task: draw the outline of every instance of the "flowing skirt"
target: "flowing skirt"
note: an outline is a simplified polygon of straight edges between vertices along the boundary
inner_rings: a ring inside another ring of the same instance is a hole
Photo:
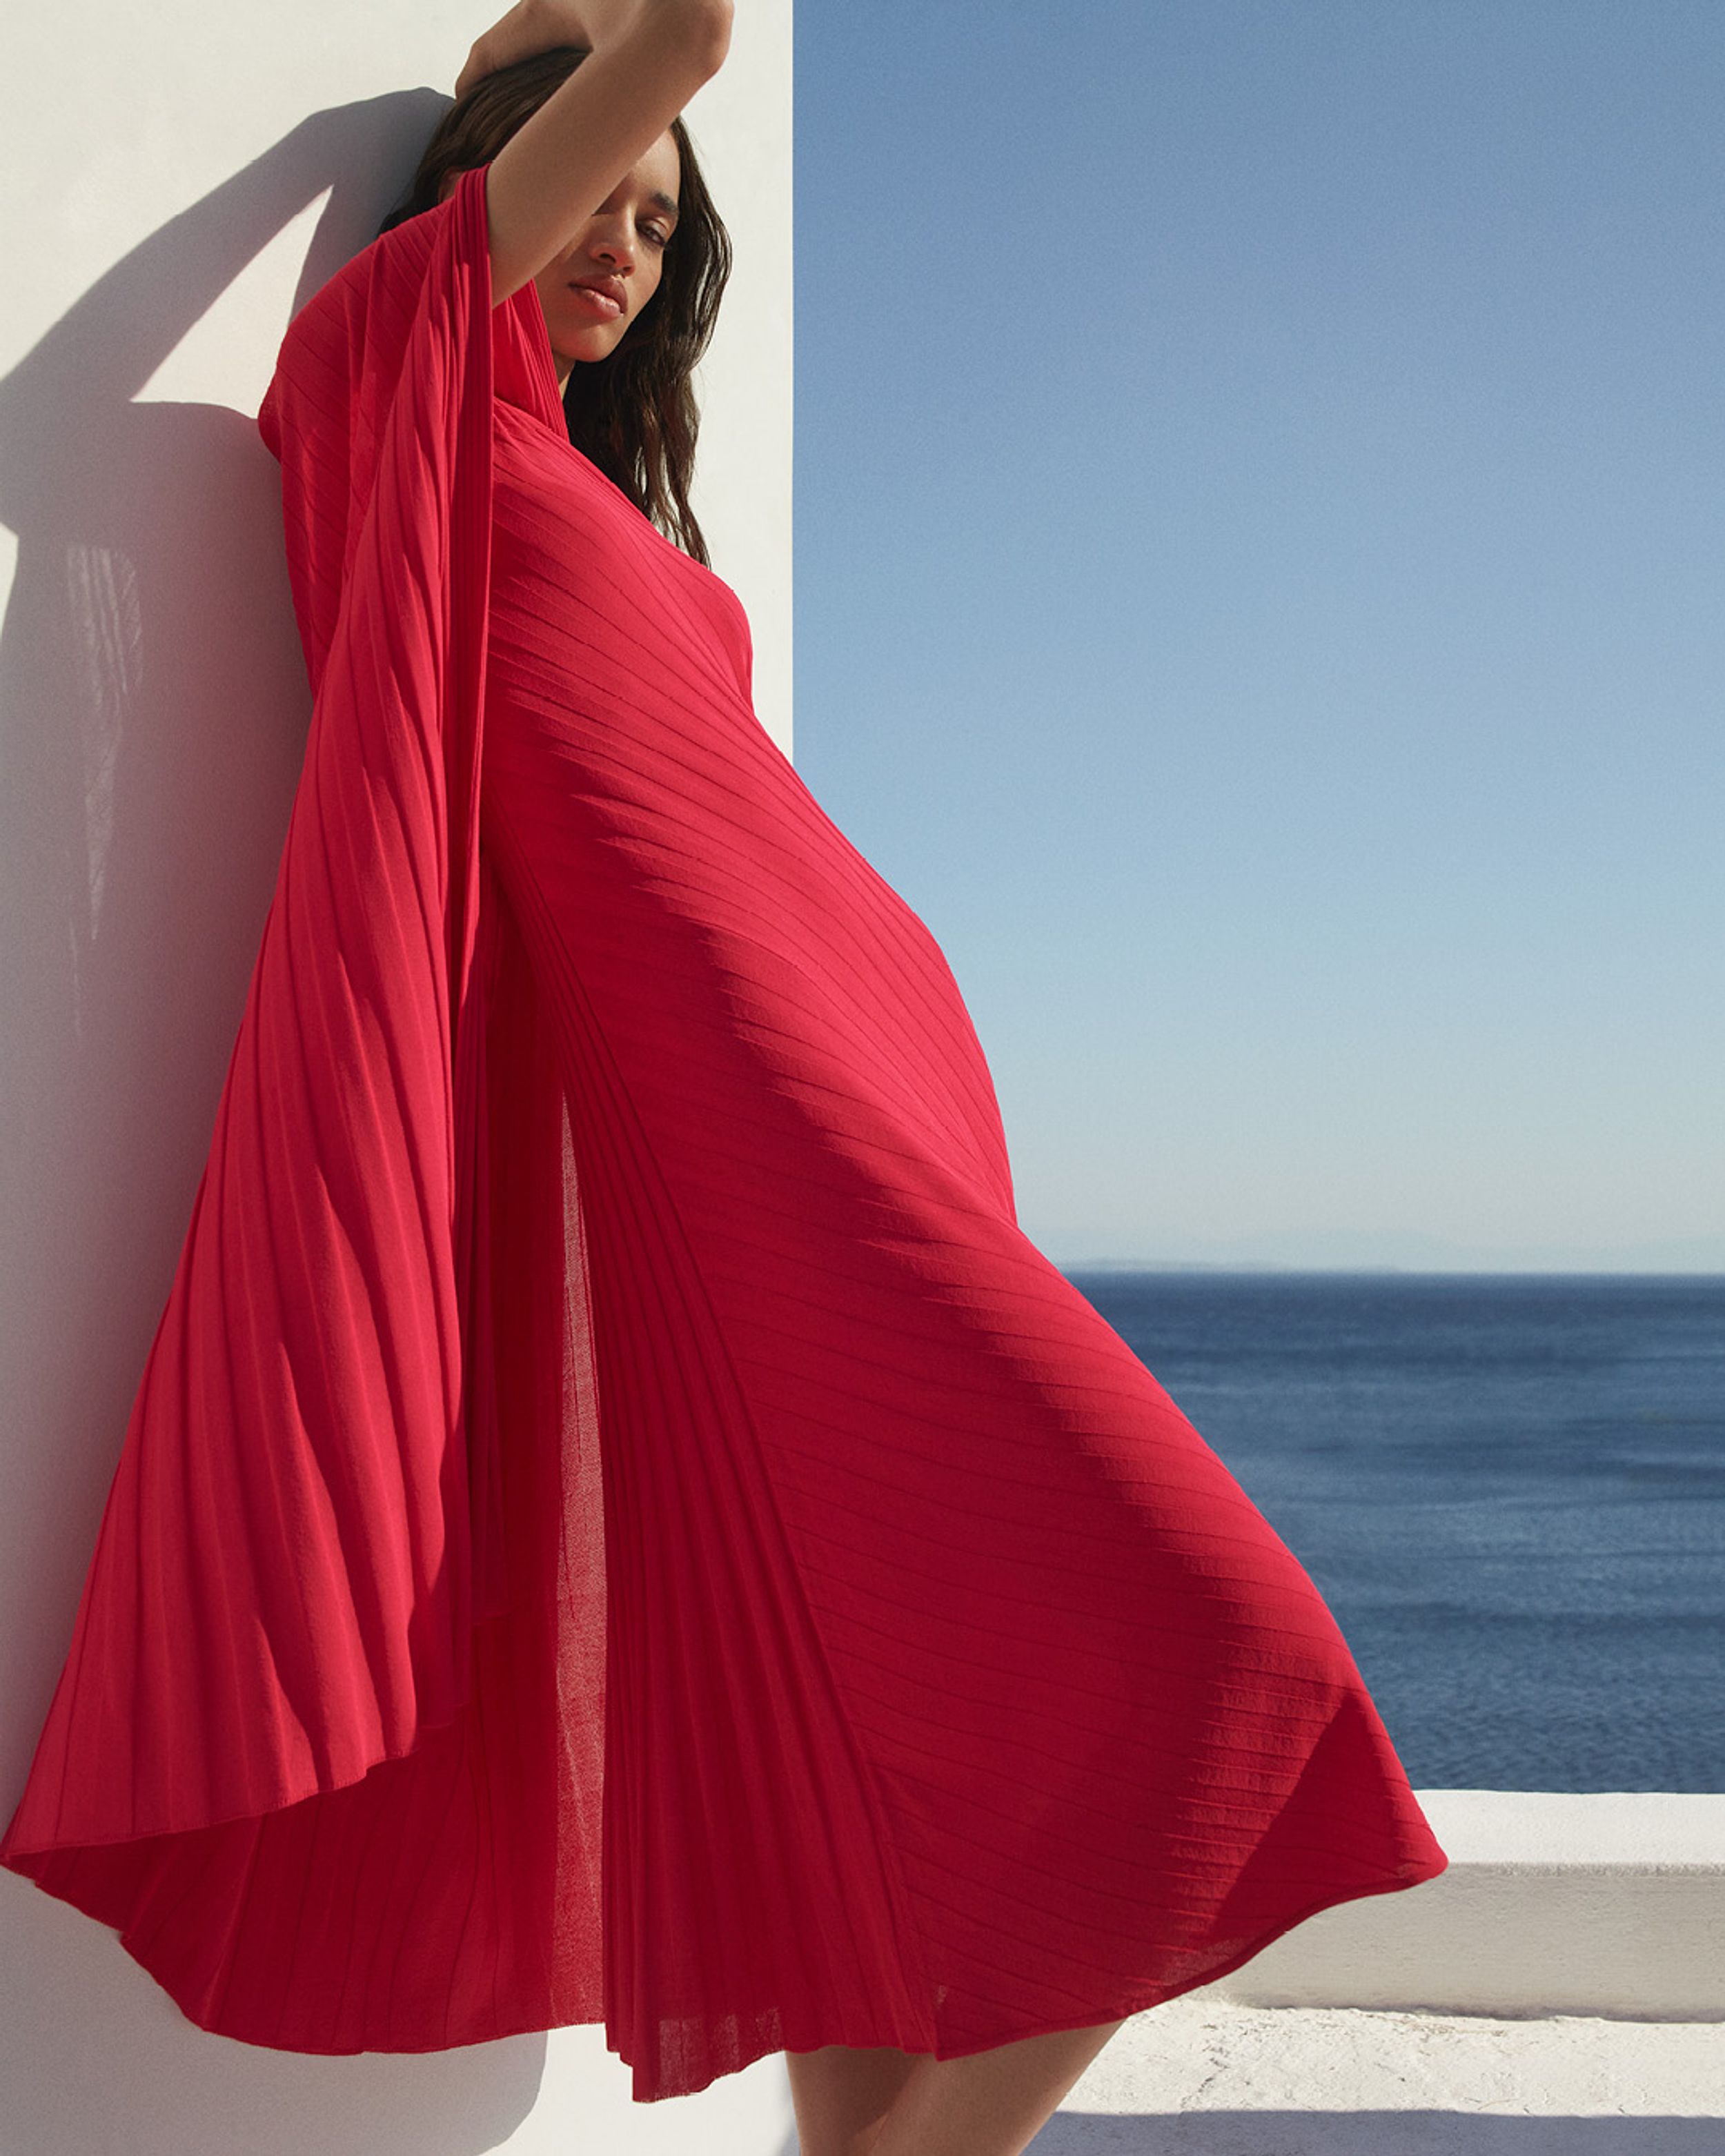
[[[1305,1572],[1151,1373],[1016,1224],[1005,1146],[988,1067],[957,984],[929,929],[838,831],[757,721],[725,638],[667,633],[655,587],[704,575],[641,525],[629,575],[597,576],[619,553],[612,490],[578,459],[548,490],[526,419],[502,421],[481,833],[556,1044],[583,1224],[607,1573],[602,1908],[607,2017],[645,2087],[680,2084],[770,2048],[889,2044],[953,2056],[1032,2033],[1115,2019],[1225,1973],[1317,1908],[1428,1879],[1445,1863],[1332,1617]]]

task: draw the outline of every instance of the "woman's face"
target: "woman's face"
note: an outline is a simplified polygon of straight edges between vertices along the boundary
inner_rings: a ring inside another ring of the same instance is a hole
[[[588,218],[567,249],[546,266],[535,280],[548,329],[560,388],[566,383],[574,364],[603,359],[618,346],[660,285],[665,247],[675,226],[681,163],[674,136],[667,131],[624,176],[598,209]]]

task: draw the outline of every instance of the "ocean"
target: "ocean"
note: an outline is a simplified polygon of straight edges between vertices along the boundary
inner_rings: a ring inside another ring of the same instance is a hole
[[[1062,1270],[1141,1357],[1301,1561],[1337,1620],[1414,1786],[1509,1790],[1725,1792],[1725,1276]]]

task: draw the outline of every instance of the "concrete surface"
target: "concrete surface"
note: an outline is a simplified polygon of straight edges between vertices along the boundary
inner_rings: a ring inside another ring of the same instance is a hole
[[[1637,2022],[1574,2015],[1523,2019],[1351,2009],[1263,2009],[1231,2003],[1208,1986],[1131,2020],[1112,2041],[1030,2147],[1036,2156],[1725,2156],[1725,2030],[1717,2023]]]
[[[1344,1904],[1312,1917],[1207,1991],[1237,2004],[1258,2006],[1403,2008],[1515,2017],[1536,2014],[1725,2021],[1725,1795],[1643,1793],[1561,1794],[1422,1789],[1415,1793],[1451,1861],[1445,1873],[1408,1891]],[[1725,2062],[1725,2030],[1713,2035]]]

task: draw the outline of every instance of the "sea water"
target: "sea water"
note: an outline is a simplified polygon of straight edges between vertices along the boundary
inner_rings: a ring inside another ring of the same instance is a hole
[[[1519,1790],[1725,1792],[1725,1276],[1149,1271],[1072,1269],[1066,1275],[1147,1365],[1298,1558],[1337,1618],[1414,1786]]]

